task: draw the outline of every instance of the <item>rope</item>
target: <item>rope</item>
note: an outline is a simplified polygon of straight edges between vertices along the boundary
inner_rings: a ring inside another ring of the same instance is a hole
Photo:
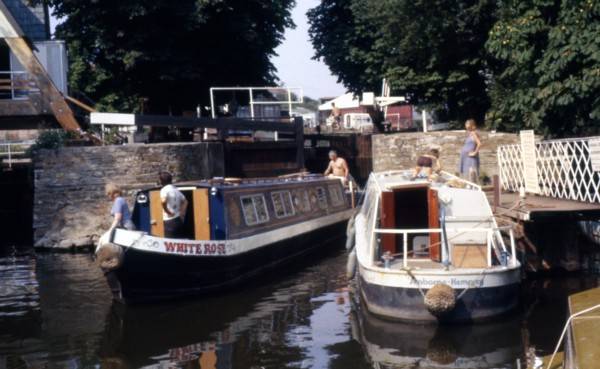
[[[479,276],[483,276],[483,277],[480,282],[480,285],[483,286],[483,284],[484,280],[487,275],[486,272],[488,268],[484,269],[483,269]],[[472,285],[470,285],[462,291],[456,298],[456,300],[459,300],[468,290],[472,288]]]
[[[573,319],[583,314],[587,313],[596,309],[600,308],[600,304],[599,304],[583,310],[577,313],[571,315],[566,322],[558,342],[552,355],[546,368],[546,369],[550,369],[553,361],[561,345],[567,330],[571,323]]]
[[[419,291],[423,298],[425,298],[425,294],[422,289],[419,282],[418,281],[410,269],[411,268],[402,268],[401,270],[405,271],[411,278],[416,284]]]

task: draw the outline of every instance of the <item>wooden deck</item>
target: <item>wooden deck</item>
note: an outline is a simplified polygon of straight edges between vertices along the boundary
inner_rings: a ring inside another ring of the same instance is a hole
[[[574,220],[596,220],[600,219],[600,204],[589,203],[551,198],[547,197],[528,194],[524,200],[520,200],[519,195],[515,193],[510,193],[502,192],[500,199],[500,205],[494,210],[495,216],[506,216],[517,220],[526,221],[532,221],[553,218],[562,218]],[[492,194],[489,194],[490,198],[490,204],[493,209],[493,203]]]

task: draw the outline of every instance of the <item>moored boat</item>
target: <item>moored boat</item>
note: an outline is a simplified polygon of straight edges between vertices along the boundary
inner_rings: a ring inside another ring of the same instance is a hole
[[[171,299],[218,291],[241,282],[331,244],[345,235],[346,223],[353,212],[341,181],[316,175],[300,175],[294,177],[246,180],[216,180],[179,184],[178,188],[189,201],[188,215],[184,221],[188,236],[184,239],[169,239],[164,237],[164,226],[162,220],[162,206],[158,187],[137,193],[132,219],[138,230],[116,229],[105,244],[101,245],[96,252],[115,299],[127,303],[132,303]]]
[[[410,321],[459,322],[484,320],[506,313],[518,305],[520,278],[520,264],[517,260],[513,238],[507,247],[494,217],[486,196],[479,186],[444,172],[433,183],[423,179],[412,180],[412,171],[389,171],[370,174],[361,208],[354,219],[355,235],[355,248],[349,256],[349,261],[355,261],[359,292],[370,312],[384,318]],[[507,228],[506,232],[512,235],[512,231]]]

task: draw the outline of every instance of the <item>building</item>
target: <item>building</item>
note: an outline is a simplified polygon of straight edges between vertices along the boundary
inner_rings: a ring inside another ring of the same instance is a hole
[[[54,124],[59,123],[66,129],[74,130],[79,127],[64,99],[68,92],[67,81],[67,71],[68,65],[65,45],[63,41],[50,39],[48,8],[40,2],[30,6],[28,0],[0,0],[0,129],[17,129],[36,128],[42,124]]]
[[[373,92],[362,93],[362,97],[351,93],[347,93],[335,98],[321,99],[321,105],[319,105],[319,114],[318,118],[320,123],[324,124],[332,112],[333,104],[339,109],[343,118],[347,115],[368,114],[372,117],[381,115],[384,121],[389,122],[391,130],[401,131],[414,129],[413,114],[413,107],[405,102],[404,98],[400,97],[375,97]]]

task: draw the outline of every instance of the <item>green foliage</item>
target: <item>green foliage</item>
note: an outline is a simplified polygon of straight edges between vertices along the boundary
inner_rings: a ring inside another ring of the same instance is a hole
[[[598,133],[600,126],[600,44],[597,39],[600,34],[600,2],[591,0],[579,1],[566,0],[558,1],[540,0],[523,2],[514,0],[504,2],[500,10],[498,22],[490,32],[487,49],[500,63],[495,75],[493,87],[490,92],[494,108],[488,113],[494,126],[503,129],[534,128],[538,132],[546,135],[563,136]]]
[[[323,60],[342,83],[353,91],[377,90],[382,77],[390,79],[394,94],[407,94],[412,103],[441,111],[443,120],[462,120],[471,116],[481,121],[485,114],[488,127],[511,131],[523,128],[533,128],[539,133],[549,136],[562,136],[599,133],[600,127],[600,2],[593,0],[455,0],[324,0],[309,13],[311,39],[316,51],[315,57]]]
[[[277,80],[274,67],[270,60],[276,47],[281,43],[286,27],[294,27],[290,13],[295,0],[132,0],[110,1],[46,0],[54,8],[54,15],[65,20],[56,30],[56,37],[66,40],[70,59],[70,85],[98,102],[97,108],[106,111],[140,111],[140,98],[148,98],[147,111],[157,113],[180,112],[184,110],[194,110],[197,103],[207,103],[209,86],[254,85],[272,84]]]
[[[55,150],[60,148],[64,146],[66,141],[71,138],[71,134],[69,132],[62,130],[41,130],[38,137],[33,145],[29,147],[28,151],[28,155],[39,149],[51,149]]]
[[[379,1],[361,0],[326,0],[307,14],[311,23],[310,36],[316,51],[315,58],[322,58],[345,85],[354,91],[378,89],[383,77],[389,78],[394,94],[408,94],[413,104],[436,108],[444,114],[444,119],[482,118],[489,105],[486,88],[487,55],[483,47],[489,30],[493,24],[496,2],[491,0],[467,1],[433,0],[383,0]]]

